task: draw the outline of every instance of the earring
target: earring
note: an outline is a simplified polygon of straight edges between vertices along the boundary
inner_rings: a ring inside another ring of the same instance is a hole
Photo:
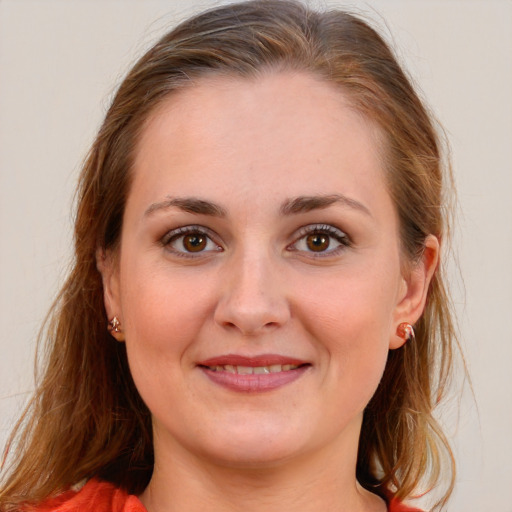
[[[415,339],[415,333],[412,325],[406,322],[405,322],[398,324],[397,330],[397,334],[398,336],[406,341],[410,341]]]
[[[117,316],[115,316],[109,321],[108,325],[108,329],[110,333],[117,333],[117,334],[122,332],[121,328],[121,324]]]

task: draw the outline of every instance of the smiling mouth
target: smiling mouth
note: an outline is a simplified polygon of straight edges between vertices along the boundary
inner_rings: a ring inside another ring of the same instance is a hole
[[[225,365],[205,366],[201,365],[211,371],[218,372],[222,372],[222,371],[234,374],[245,375],[249,375],[256,374],[260,375],[284,372],[294,370],[306,365],[284,364],[285,365],[278,364],[263,366],[237,366],[229,364]]]
[[[197,364],[198,368],[214,383],[235,392],[254,393],[276,390],[295,381],[305,374],[312,364],[298,359],[278,355],[270,354],[253,357],[248,357],[230,354],[205,360]]]

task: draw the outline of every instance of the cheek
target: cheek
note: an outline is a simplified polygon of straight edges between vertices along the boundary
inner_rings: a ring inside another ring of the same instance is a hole
[[[203,287],[199,288],[176,272],[170,272],[168,268],[149,271],[141,265],[136,266],[137,272],[131,271],[132,263],[127,261],[121,275],[122,289],[122,312],[125,325],[126,347],[130,370],[136,386],[145,403],[151,411],[165,411],[169,400],[176,401],[182,396],[187,396],[188,390],[183,376],[192,365],[193,346],[208,322],[211,302],[211,291]]]
[[[172,269],[162,268],[146,270],[143,266],[127,261],[125,276],[121,275],[121,280],[124,284],[122,291],[122,308],[125,327],[127,348],[142,361],[157,358],[158,364],[176,364],[189,345],[197,338],[199,332],[211,316],[212,304],[212,291],[202,283],[194,282]],[[132,266],[137,271],[131,271]]]
[[[363,275],[359,275],[355,272],[341,272],[323,280],[311,279],[302,282],[293,294],[301,299],[296,301],[296,307],[303,309],[303,316],[308,318],[307,322],[310,329],[321,329],[329,333],[343,333],[344,340],[365,338],[368,334],[373,333],[372,338],[390,335],[389,330],[397,300],[397,285],[399,281],[399,273],[370,272],[366,269]]]
[[[303,297],[301,317],[304,325],[312,337],[316,340],[333,370],[332,378],[366,382],[375,388],[379,381],[386,362],[389,346],[396,296],[395,292],[397,280],[396,276],[368,272],[364,279],[355,274],[321,283],[307,283],[297,294]],[[301,307],[297,302],[297,308]]]

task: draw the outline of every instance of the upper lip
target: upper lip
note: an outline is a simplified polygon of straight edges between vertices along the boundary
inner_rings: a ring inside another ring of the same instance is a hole
[[[199,366],[205,366],[209,367],[230,365],[234,366],[253,367],[261,367],[275,365],[293,365],[300,366],[308,363],[309,362],[297,358],[274,354],[264,354],[256,356],[245,356],[234,354],[227,354],[200,361],[196,364]]]

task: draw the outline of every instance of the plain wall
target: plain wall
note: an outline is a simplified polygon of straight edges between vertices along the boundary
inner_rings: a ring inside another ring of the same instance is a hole
[[[512,276],[512,2],[507,0],[378,0],[366,2],[321,2],[332,5],[346,5],[376,21],[389,39],[387,24],[397,51],[446,130],[452,145],[460,208],[456,245],[463,282],[452,264],[452,278],[464,349],[473,382],[477,408],[466,385],[458,415],[456,397],[443,414],[459,465],[458,483],[449,512],[512,512]],[[106,109],[111,94],[131,62],[169,26],[195,12],[220,2],[199,1],[0,0],[0,328],[0,444],[3,444],[32,387],[32,371],[36,334],[65,274],[70,253],[72,197],[78,170]]]

